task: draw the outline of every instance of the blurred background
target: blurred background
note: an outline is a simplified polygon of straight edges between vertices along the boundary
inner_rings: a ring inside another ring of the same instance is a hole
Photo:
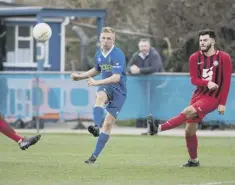
[[[189,103],[194,87],[190,83],[188,71],[188,59],[191,54],[198,50],[198,31],[207,28],[215,29],[217,36],[217,48],[226,51],[231,55],[233,62],[233,73],[235,69],[235,25],[235,2],[231,0],[216,0],[212,1],[196,0],[148,0],[144,1],[136,0],[107,0],[103,1],[93,0],[9,0],[0,2],[0,16],[1,20],[0,31],[0,65],[1,111],[10,124],[16,128],[56,128],[85,129],[93,119],[92,110],[95,100],[96,87],[88,88],[85,81],[77,82],[72,82],[69,77],[70,73],[74,71],[85,71],[94,67],[93,57],[99,45],[98,38],[102,26],[112,26],[116,31],[116,45],[124,51],[127,61],[127,67],[133,59],[134,54],[139,52],[138,46],[140,39],[148,39],[157,57],[157,61],[161,67],[161,70],[154,69],[147,73],[133,75],[129,71],[127,80],[128,92],[127,100],[119,117],[116,126],[123,127],[147,128],[145,117],[151,113],[158,122],[162,122],[179,113]],[[235,109],[235,78],[233,74],[231,88],[227,103],[227,110],[225,116],[219,116],[216,111],[208,115],[200,129],[230,129],[234,127],[235,123],[234,113]],[[32,36],[33,25],[42,20],[52,27],[52,38],[45,44],[36,43]]]

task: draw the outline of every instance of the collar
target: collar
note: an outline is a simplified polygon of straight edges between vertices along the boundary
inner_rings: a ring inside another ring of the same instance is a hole
[[[102,51],[102,54],[105,58],[110,54],[114,47],[114,44],[106,54]]]

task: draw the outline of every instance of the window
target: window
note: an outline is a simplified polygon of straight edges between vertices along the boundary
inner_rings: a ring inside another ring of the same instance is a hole
[[[37,49],[36,45],[36,41],[33,39],[32,34],[33,26],[17,25],[7,25],[7,29],[6,27],[7,33],[6,42],[7,54],[6,61],[3,66],[10,67],[37,67],[36,54]],[[44,67],[50,67],[48,64],[48,49],[49,41],[45,44],[46,50],[46,55],[44,65]]]

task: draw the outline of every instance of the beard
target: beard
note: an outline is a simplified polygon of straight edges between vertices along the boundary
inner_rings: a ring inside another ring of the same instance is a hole
[[[212,44],[208,44],[210,45],[207,45],[205,49],[201,49],[202,52],[207,52],[212,46]]]

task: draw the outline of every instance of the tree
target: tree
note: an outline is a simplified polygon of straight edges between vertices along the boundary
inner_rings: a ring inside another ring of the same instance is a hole
[[[155,0],[141,1],[131,0],[127,1],[123,0],[113,0],[107,5],[108,9],[108,15],[106,19],[107,23],[118,28],[148,33],[162,37],[168,37],[174,50],[169,62],[166,66],[168,70],[181,72],[188,71],[188,58],[190,54],[198,49],[198,31],[202,29],[209,28],[214,29],[218,35],[217,40],[217,47],[221,48],[232,56],[233,61],[235,60],[235,56],[234,52],[235,46],[234,16],[235,2],[231,0],[196,0]],[[235,65],[233,65],[233,66],[235,70]]]
[[[161,38],[168,37],[174,52],[168,59],[165,64],[166,70],[171,71],[184,72],[188,71],[188,58],[190,54],[198,49],[198,31],[202,29],[209,28],[214,29],[218,35],[217,40],[217,47],[221,48],[232,56],[233,61],[235,61],[235,53],[233,52],[235,49],[235,32],[234,28],[235,22],[235,1],[231,0],[163,0],[147,0],[143,1],[139,0],[108,0],[104,1],[94,0],[41,0],[37,3],[48,5],[54,7],[59,7],[96,8],[107,8],[107,15],[105,18],[105,24],[115,28],[124,30],[151,34],[156,45],[159,43],[159,37]],[[131,48],[132,44],[136,44],[136,41],[130,42],[128,39],[127,43],[123,42],[125,48]],[[93,19],[89,24],[94,24],[96,19]],[[33,3],[29,0],[20,0],[25,2],[27,1]],[[235,71],[235,62],[233,67]]]

